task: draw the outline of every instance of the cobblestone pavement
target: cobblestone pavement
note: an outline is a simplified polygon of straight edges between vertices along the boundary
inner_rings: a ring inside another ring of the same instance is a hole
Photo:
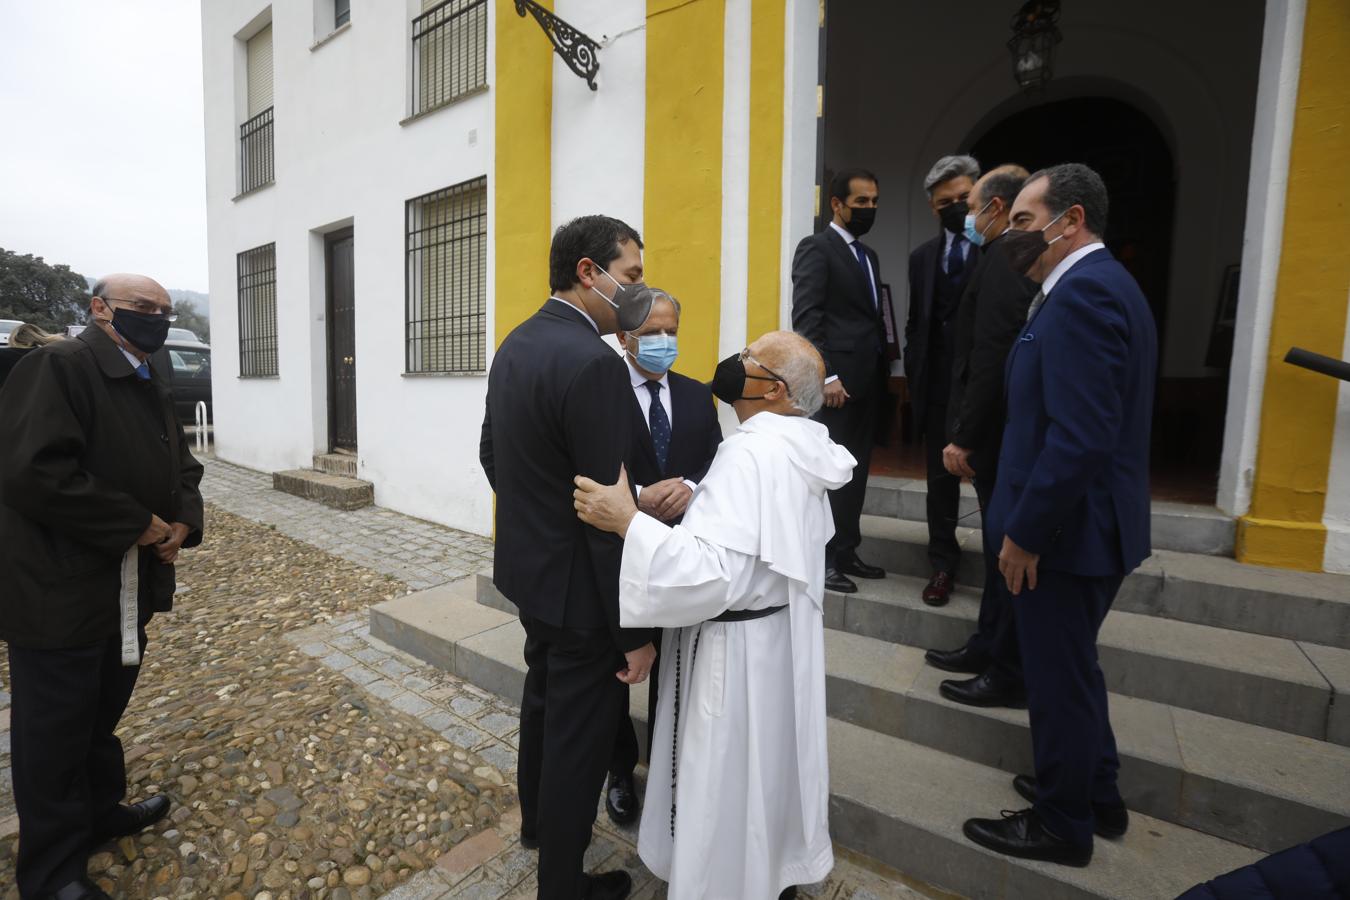
[[[420,590],[480,572],[491,572],[494,544],[488,539],[409,517],[375,506],[352,511],[336,511],[321,504],[272,490],[272,476],[213,459],[206,459],[202,492],[215,506],[250,520],[271,526],[281,533],[310,544],[357,565],[400,580],[412,590]]]

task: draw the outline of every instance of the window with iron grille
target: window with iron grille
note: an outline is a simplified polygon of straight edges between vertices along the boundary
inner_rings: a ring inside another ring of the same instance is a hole
[[[350,0],[335,0],[334,5],[334,28],[340,27],[346,24],[350,21]]]
[[[483,373],[486,366],[486,179],[482,177],[415,198],[406,202],[406,308],[407,330],[406,368],[409,373]]]
[[[412,111],[415,115],[449,103],[486,85],[487,43],[487,0],[423,0],[423,13],[414,20],[412,29],[413,91]]]
[[[271,243],[237,254],[238,314],[240,353],[240,377],[264,377],[278,375],[276,285],[275,243]]]
[[[272,28],[270,23],[246,42],[247,121],[240,125],[240,194],[246,193],[273,182],[275,169],[273,135],[273,55]]]

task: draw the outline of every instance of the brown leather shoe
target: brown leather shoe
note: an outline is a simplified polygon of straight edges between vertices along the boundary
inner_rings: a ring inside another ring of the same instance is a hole
[[[946,605],[949,601],[951,592],[954,586],[954,578],[951,573],[944,571],[937,571],[933,575],[924,589],[921,600],[927,605],[937,607]]]

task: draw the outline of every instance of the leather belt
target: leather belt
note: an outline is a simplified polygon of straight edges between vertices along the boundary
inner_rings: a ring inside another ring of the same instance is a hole
[[[787,604],[757,609],[735,610],[729,610],[708,621],[715,622],[744,622],[767,617],[787,608]]]

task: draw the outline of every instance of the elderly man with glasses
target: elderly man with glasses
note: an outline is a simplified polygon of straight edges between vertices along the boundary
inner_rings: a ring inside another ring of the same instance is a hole
[[[6,439],[0,443],[0,568],[8,580],[0,610],[0,636],[9,647],[13,783],[20,828],[17,879],[21,897],[67,900],[108,896],[85,876],[89,853],[103,842],[135,833],[164,817],[171,804],[162,794],[132,805],[123,805],[127,784],[123,749],[114,732],[134,688],[146,642],[145,626],[154,611],[169,611],[175,590],[174,564],[181,548],[199,545],[202,535],[201,465],[192,456],[173,411],[166,375],[152,360],[175,317],[165,288],[143,275],[113,275],[95,285],[90,305],[93,325],[76,337],[33,351],[18,363],[0,393],[0,420],[6,423]]]

